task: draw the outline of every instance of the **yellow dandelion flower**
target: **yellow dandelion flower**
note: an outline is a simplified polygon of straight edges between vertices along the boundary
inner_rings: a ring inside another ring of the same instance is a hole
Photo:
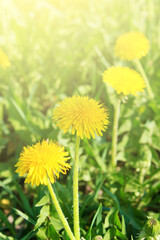
[[[36,184],[37,186],[41,184],[43,184],[47,185],[47,175],[52,183],[54,183],[56,177],[59,178],[59,172],[66,174],[66,172],[70,167],[69,163],[65,162],[69,159],[68,154],[69,153],[64,151],[64,147],[59,146],[58,144],[51,141],[43,140],[40,144],[40,142],[32,146],[24,147],[22,153],[21,151],[20,157],[15,167],[17,167],[16,172],[21,176],[22,176],[27,173],[27,176],[25,182],[27,183],[31,183],[32,185]]]
[[[3,198],[1,199],[0,200],[0,208],[6,209],[7,208],[11,207],[11,203],[10,200]]]
[[[122,93],[125,95],[132,94],[136,96],[138,92],[143,92],[145,87],[145,84],[140,74],[133,70],[127,67],[111,67],[104,72],[103,77],[103,81],[107,83],[111,86],[116,90],[118,94]]]
[[[6,54],[1,50],[0,51],[0,65],[5,69],[9,67],[10,67],[10,62]]]
[[[54,116],[53,118],[54,122],[57,121],[57,125],[65,132],[69,131],[69,129],[71,129],[73,134],[75,134],[75,131],[78,137],[79,135],[82,140],[84,136],[90,139],[90,134],[94,139],[95,137],[95,133],[97,136],[102,135],[102,130],[103,132],[107,128],[108,122],[108,114],[107,110],[103,105],[103,104],[98,101],[91,99],[87,96],[72,96],[74,97],[69,97],[59,103],[59,105],[54,111]]]
[[[149,50],[149,42],[147,38],[141,33],[136,31],[133,31],[120,36],[117,40],[115,46],[115,54],[118,56],[123,60],[129,60],[139,59],[147,55],[147,54]]]

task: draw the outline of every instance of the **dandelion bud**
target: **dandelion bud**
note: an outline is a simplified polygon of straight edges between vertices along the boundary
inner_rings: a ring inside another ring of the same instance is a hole
[[[102,236],[98,235],[94,237],[93,240],[103,240]]]
[[[150,218],[152,219],[149,219],[145,225],[144,229],[147,235],[153,237],[158,236],[156,235],[160,234],[160,222],[158,220],[154,219]]]

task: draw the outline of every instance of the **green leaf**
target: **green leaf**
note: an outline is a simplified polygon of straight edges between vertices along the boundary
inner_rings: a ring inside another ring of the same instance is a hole
[[[127,240],[127,237],[118,230],[120,229],[115,228],[115,233],[117,238],[118,236],[118,239],[125,240]]]
[[[138,209],[131,207],[133,206],[128,206],[126,209],[126,206],[121,206],[121,211],[130,224],[136,229],[139,230],[141,230],[142,226],[142,222],[140,221],[145,220],[144,215],[145,214],[141,211],[137,210]]]
[[[26,126],[32,133],[33,131],[33,130],[28,121],[26,117],[26,116],[23,111],[14,99],[13,99],[11,96],[10,101],[12,105],[11,107],[13,107],[16,111],[20,117],[22,121],[23,124],[24,122]]]
[[[105,220],[104,227],[107,228],[113,225],[116,225],[120,230],[121,228],[121,222],[120,222],[117,209],[113,207],[109,212],[106,217]]]
[[[122,214],[122,234],[126,235],[126,228],[124,216]]]
[[[49,215],[49,211],[50,207],[49,209],[50,206],[49,205],[45,205],[41,208],[40,215],[39,216],[36,224],[34,230],[40,227],[45,221],[46,217],[50,216]]]
[[[101,206],[98,213],[96,221],[96,234],[98,235],[102,235],[103,234],[103,230],[102,217],[102,204]]]
[[[115,230],[113,226],[112,228],[110,228],[107,232],[104,237],[104,240],[109,240],[113,239],[115,235]]]
[[[20,216],[26,220],[34,225],[35,225],[35,221],[30,217],[21,211],[15,208],[12,209]]]
[[[115,226],[114,226],[110,228],[107,232],[104,237],[104,240],[106,240],[117,239],[117,238],[121,240],[127,240],[127,237],[120,232]]]
[[[48,238],[46,234],[46,227],[40,227],[42,228],[38,229],[36,236],[40,239],[46,239],[47,240]]]
[[[57,231],[59,231],[64,228],[62,222],[58,219],[55,218],[51,216],[50,219],[51,224],[52,224]]]
[[[119,128],[118,133],[118,135],[120,135],[126,132],[129,132],[131,130],[132,124],[132,120],[131,119],[127,119],[124,121],[123,122]]]
[[[46,230],[47,237],[51,239],[55,239],[59,240],[60,239],[59,234],[58,234],[53,226],[49,224]]]
[[[125,134],[127,135],[124,135],[122,139],[118,144],[117,149],[118,151],[122,151],[126,146],[129,140],[129,135]]]
[[[91,232],[94,224],[98,215],[102,208],[102,206],[100,203],[99,207],[96,212],[91,223],[91,225],[88,232],[86,239],[86,240],[90,239],[89,240],[91,239]]]
[[[49,203],[50,200],[49,195],[44,195],[46,196],[43,196],[39,202],[35,205],[35,207],[39,207],[44,205],[48,203]]]

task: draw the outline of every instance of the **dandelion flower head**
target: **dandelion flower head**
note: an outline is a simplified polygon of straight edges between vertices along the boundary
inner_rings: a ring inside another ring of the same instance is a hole
[[[82,140],[84,136],[90,139],[90,135],[91,136],[95,139],[95,134],[98,136],[102,135],[102,130],[103,132],[107,128],[108,122],[108,113],[106,108],[100,102],[90,98],[87,96],[72,96],[74,97],[69,97],[59,103],[59,104],[54,111],[54,115],[53,118],[54,122],[57,122],[57,124],[64,132],[68,132],[70,128],[72,132],[72,134],[77,134]]]
[[[37,185],[37,186],[41,184],[47,185],[47,175],[52,183],[54,183],[56,177],[59,178],[59,174],[60,172],[64,174],[66,174],[66,172],[70,167],[69,163],[65,162],[69,159],[68,154],[69,153],[64,151],[64,147],[59,146],[57,143],[51,141],[43,140],[41,143],[39,142],[34,145],[30,146],[24,147],[20,155],[20,157],[15,167],[17,167],[16,172],[21,176],[22,176],[27,173],[27,176],[25,180],[26,183],[30,183],[33,185]]]
[[[135,59],[139,59],[147,55],[147,54],[149,50],[149,42],[147,38],[141,33],[136,31],[133,31],[120,36],[117,40],[115,46],[115,54],[121,58],[122,60],[126,60],[130,61]]]
[[[143,92],[145,87],[145,83],[140,74],[133,70],[127,67],[111,67],[104,72],[103,77],[103,81],[107,83],[111,86],[116,90],[118,94],[122,94],[121,93],[125,95],[131,94],[136,96],[138,92]]]
[[[0,65],[5,69],[9,67],[10,67],[10,62],[6,54],[0,49]]]

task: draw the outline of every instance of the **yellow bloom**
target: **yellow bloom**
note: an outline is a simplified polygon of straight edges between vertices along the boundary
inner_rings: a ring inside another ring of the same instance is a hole
[[[53,120],[58,122],[57,125],[66,132],[71,128],[72,130],[72,134],[76,134],[75,133],[83,139],[84,136],[90,139],[90,134],[94,139],[95,137],[95,133],[97,136],[102,135],[102,131],[103,131],[107,128],[108,122],[108,116],[107,109],[103,107],[103,104],[90,98],[86,96],[72,96],[74,97],[69,97],[59,103],[59,105],[54,111],[54,113]]]
[[[27,176],[25,182],[27,183],[31,183],[32,185],[36,184],[38,186],[39,184],[43,184],[47,185],[47,174],[52,184],[53,182],[54,184],[56,176],[58,179],[59,177],[59,172],[66,174],[66,172],[70,167],[70,165],[65,162],[69,159],[68,154],[69,153],[64,151],[64,147],[59,146],[57,143],[52,143],[54,142],[50,141],[43,140],[41,144],[40,142],[32,146],[24,147],[17,164],[15,166],[17,167],[16,172],[21,176],[23,176],[27,172]]]
[[[123,35],[122,35],[117,39],[115,47],[115,54],[121,58],[123,60],[129,60],[139,59],[147,55],[147,54],[149,50],[149,42],[148,40],[142,33],[138,32],[130,32]]]
[[[127,67],[111,67],[104,72],[103,77],[103,81],[107,83],[111,86],[116,90],[118,94],[122,93],[125,95],[130,94],[137,95],[137,92],[143,92],[145,87],[145,84],[140,74],[133,70]]]
[[[0,65],[5,69],[9,67],[10,67],[10,62],[6,54],[1,50],[0,51]]]
[[[0,199],[0,208],[6,209],[7,208],[11,207],[11,202],[7,199],[4,198]]]

